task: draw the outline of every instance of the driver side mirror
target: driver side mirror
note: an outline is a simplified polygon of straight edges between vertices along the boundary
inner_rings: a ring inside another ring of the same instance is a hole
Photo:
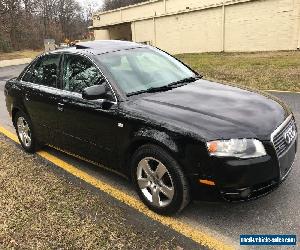
[[[105,99],[106,97],[107,92],[105,84],[100,84],[102,85],[96,85],[89,87],[85,88],[82,93],[82,98],[88,100],[94,100],[101,99]]]

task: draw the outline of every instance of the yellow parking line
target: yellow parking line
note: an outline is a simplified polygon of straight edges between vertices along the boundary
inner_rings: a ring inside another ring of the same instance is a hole
[[[0,127],[0,133],[4,134],[5,136],[18,143],[19,143],[18,138],[15,134],[9,131],[2,127]]]
[[[142,202],[120,190],[107,183],[95,178],[87,173],[64,161],[44,151],[38,151],[37,154],[61,168],[84,181],[94,186],[104,192],[110,195],[116,199],[134,208],[145,215],[154,220],[162,224],[167,226],[181,234],[189,238],[198,243],[211,249],[221,250],[234,249],[234,247],[230,245],[219,240],[208,233],[198,230],[192,227],[187,224],[182,222],[175,218],[171,217],[162,216],[155,213],[148,209]],[[9,138],[18,143],[19,143],[17,136],[4,128],[0,127],[0,132]]]
[[[283,93],[287,93],[300,94],[300,92],[294,91],[290,91],[276,90],[262,90],[268,92]]]

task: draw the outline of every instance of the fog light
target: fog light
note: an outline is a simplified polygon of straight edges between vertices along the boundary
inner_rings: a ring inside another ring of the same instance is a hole
[[[242,191],[241,190],[240,196],[243,198],[245,198],[249,196],[251,192],[251,190],[252,189],[248,188],[246,189]]]

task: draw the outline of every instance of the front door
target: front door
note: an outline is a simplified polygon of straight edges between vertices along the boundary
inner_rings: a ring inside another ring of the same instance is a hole
[[[116,139],[114,135],[118,128],[117,113],[117,104],[111,94],[107,96],[108,99],[112,98],[111,101],[103,100],[86,100],[82,98],[82,92],[85,88],[99,84],[106,84],[107,88],[111,90],[109,86],[105,81],[101,73],[95,65],[90,59],[79,55],[65,54],[63,66],[63,80],[61,98],[60,102],[61,106],[59,118],[59,126],[61,134],[61,140],[60,144],[68,151],[97,162],[110,166],[115,166]]]

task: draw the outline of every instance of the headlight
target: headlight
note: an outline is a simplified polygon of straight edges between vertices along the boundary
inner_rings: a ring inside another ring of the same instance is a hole
[[[222,140],[207,142],[207,146],[209,154],[213,156],[231,157],[244,158],[253,158],[260,157],[266,155],[266,152],[264,147],[262,143],[259,141],[255,139],[233,139],[229,140]]]

